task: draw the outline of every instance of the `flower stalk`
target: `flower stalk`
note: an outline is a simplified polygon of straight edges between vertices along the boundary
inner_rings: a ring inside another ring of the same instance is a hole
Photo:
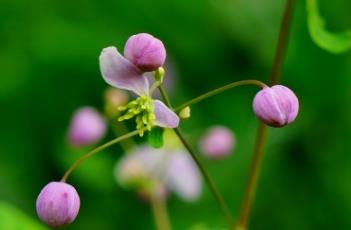
[[[263,157],[265,140],[267,135],[267,126],[260,122],[256,139],[255,146],[253,152],[253,157],[246,189],[242,202],[238,224],[232,229],[239,230],[246,230],[247,228],[251,208],[256,191],[256,187],[260,171],[260,167],[261,161]],[[271,85],[277,84],[280,80],[281,70],[287,45],[290,26],[293,8],[293,0],[287,0],[281,24],[279,33],[278,42],[269,81]]]
[[[77,166],[85,160],[98,153],[107,148],[124,140],[132,137],[140,133],[139,132],[138,130],[135,130],[124,135],[116,138],[104,144],[97,147],[79,158],[75,161],[65,173],[61,180],[61,182],[66,182],[66,181],[68,177]]]
[[[212,194],[219,206],[229,226],[232,226],[234,222],[229,209],[223,197],[219,191],[216,187],[213,181],[202,164],[190,145],[186,140],[181,132],[179,128],[175,128],[173,129],[184,146],[188,151],[200,170],[200,171],[204,178]],[[162,85],[159,85],[159,90],[163,99],[164,99],[165,103],[168,107],[172,108],[170,101],[167,94]]]
[[[187,102],[186,102],[174,109],[176,112],[181,110],[186,107],[191,106],[200,102],[206,99],[226,91],[236,87],[238,86],[249,85],[256,85],[262,88],[266,87],[267,86],[263,83],[257,80],[244,80],[240,81],[237,81],[215,89],[210,91],[195,98]],[[160,90],[162,97],[163,95],[162,90]],[[163,97],[165,98],[165,102],[167,102],[166,99],[167,97]],[[169,103],[169,101],[167,98],[168,101]]]
[[[151,195],[151,201],[152,209],[155,221],[156,226],[158,230],[170,230],[172,229],[171,226],[167,210],[166,203],[164,199],[159,197],[155,195]]]

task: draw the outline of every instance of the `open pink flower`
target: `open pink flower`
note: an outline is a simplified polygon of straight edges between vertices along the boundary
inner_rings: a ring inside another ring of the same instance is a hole
[[[115,170],[115,175],[117,182],[123,186],[130,187],[135,187],[144,191],[144,187],[149,189],[158,190],[162,184],[166,190],[174,193],[186,202],[193,202],[198,200],[201,194],[202,184],[200,173],[198,168],[184,148],[170,148],[169,146],[165,146],[159,149],[155,149],[146,145],[141,145],[129,151],[117,164]],[[163,198],[166,193],[161,193]]]
[[[124,110],[127,110],[126,114],[119,120],[125,120],[136,116],[137,128],[142,136],[144,130],[150,130],[153,125],[168,128],[174,128],[178,126],[179,122],[178,116],[161,101],[152,99],[150,94],[149,83],[147,77],[143,75],[143,70],[126,58],[121,55],[115,47],[108,47],[103,49],[99,57],[100,65],[100,69],[104,80],[109,84],[114,87],[131,91],[138,95],[138,98],[127,105]],[[135,42],[129,44],[129,46],[134,45],[133,52],[144,53],[149,50],[142,50],[148,48],[148,46],[138,45],[138,40],[133,41]],[[149,39],[155,39],[157,38],[149,37]]]

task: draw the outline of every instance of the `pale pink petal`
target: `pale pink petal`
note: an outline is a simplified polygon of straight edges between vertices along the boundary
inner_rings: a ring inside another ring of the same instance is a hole
[[[198,168],[192,159],[187,152],[181,150],[171,153],[167,169],[166,178],[166,182],[169,188],[184,200],[189,202],[196,201],[200,197],[202,188],[202,183],[200,173]]]
[[[133,64],[119,53],[115,47],[108,47],[103,49],[99,57],[100,67],[101,72],[104,79],[107,83],[114,87],[122,89],[130,90],[134,92],[139,95],[148,94],[148,83],[147,78],[143,76],[141,70]]]
[[[170,109],[162,102],[158,100],[154,100],[154,113],[156,117],[156,124],[161,127],[170,128],[174,128],[178,127],[179,123],[179,118],[176,113],[175,113]]]

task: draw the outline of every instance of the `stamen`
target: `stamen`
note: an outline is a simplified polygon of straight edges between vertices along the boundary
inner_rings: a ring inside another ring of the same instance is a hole
[[[136,128],[138,131],[140,136],[143,136],[145,130],[150,131],[156,120],[156,118],[154,114],[154,110],[153,101],[151,97],[143,95],[132,101],[127,104],[128,105],[118,107],[119,112],[120,111],[125,111],[125,113],[118,118],[118,121],[122,121],[131,119],[131,118],[135,117],[136,124]]]

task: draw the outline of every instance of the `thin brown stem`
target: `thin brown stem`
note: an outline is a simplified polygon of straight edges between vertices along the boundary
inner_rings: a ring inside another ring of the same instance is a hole
[[[251,166],[247,185],[241,208],[240,213],[238,224],[233,229],[240,230],[246,230],[248,225],[249,217],[253,201],[255,196],[257,184],[258,179],[260,171],[260,163],[263,157],[265,140],[267,135],[267,127],[261,121],[260,123],[253,153],[253,158]],[[273,63],[269,81],[271,85],[277,84],[280,80],[281,70],[284,59],[286,49],[288,41],[291,20],[294,0],[287,0],[281,24],[280,29],[277,47]]]
[[[278,42],[271,72],[269,81],[270,85],[274,85],[280,81],[281,71],[282,66],[288,42],[290,27],[292,15],[293,10],[294,0],[287,0],[283,16],[280,27]]]
[[[253,201],[255,194],[258,179],[259,175],[260,166],[264,151],[264,145],[266,137],[267,130],[266,126],[260,122],[258,131],[254,150],[252,163],[246,190],[242,203],[239,221],[236,227],[236,230],[245,230],[248,220],[250,212],[251,205]]]

